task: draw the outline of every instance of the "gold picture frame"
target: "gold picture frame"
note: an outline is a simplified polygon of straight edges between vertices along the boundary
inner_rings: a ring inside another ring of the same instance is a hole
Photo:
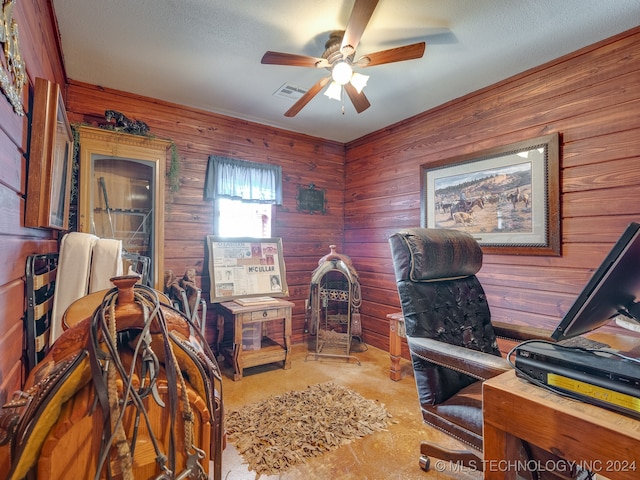
[[[73,134],[67,116],[60,86],[46,79],[36,78],[34,92],[31,122],[25,219],[25,226],[61,230],[68,230],[72,174],[73,148]]]

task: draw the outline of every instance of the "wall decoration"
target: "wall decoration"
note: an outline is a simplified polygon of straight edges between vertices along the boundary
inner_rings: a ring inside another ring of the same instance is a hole
[[[21,56],[19,48],[19,39],[18,26],[13,17],[13,9],[15,5],[15,0],[4,0],[2,6],[2,12],[0,16],[0,41],[3,45],[4,59],[3,65],[0,65],[0,85],[5,95],[11,103],[15,112],[19,115],[24,115],[22,100],[22,92],[27,80],[25,63]]]
[[[207,236],[209,260],[210,290],[210,299],[212,303],[228,301],[238,298],[254,297],[258,296],[279,297],[289,296],[281,238],[225,238],[217,236]]]
[[[41,78],[36,78],[32,114],[32,121],[30,137],[29,159],[25,219],[25,226],[69,230],[69,210],[71,191],[71,181],[74,143],[73,134],[67,118],[60,88],[57,84]]]
[[[318,212],[324,214],[326,213],[325,204],[325,189],[317,189],[313,183],[307,187],[301,186],[298,187],[297,203],[298,201],[297,209],[299,212],[310,213],[312,214]]]
[[[467,231],[475,237],[485,253],[494,253],[528,255],[560,255],[559,184],[559,138],[557,133],[421,166],[421,225],[431,228],[450,228]]]
[[[149,128],[147,124],[140,120],[131,120],[122,113],[114,110],[106,110],[105,113],[106,124],[100,126],[103,128],[136,135],[149,135]]]

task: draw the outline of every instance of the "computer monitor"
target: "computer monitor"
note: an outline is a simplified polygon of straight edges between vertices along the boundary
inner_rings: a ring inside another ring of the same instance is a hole
[[[640,293],[640,223],[630,223],[621,236],[554,331],[551,337],[556,340],[562,340],[577,336],[595,329],[605,324],[617,316],[622,315],[640,322],[640,304],[638,300]]]

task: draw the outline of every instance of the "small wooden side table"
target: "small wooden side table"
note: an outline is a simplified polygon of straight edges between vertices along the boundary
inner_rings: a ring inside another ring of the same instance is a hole
[[[274,299],[273,303],[254,305],[241,305],[232,301],[216,304],[216,312],[223,317],[225,323],[230,322],[233,327],[233,340],[231,345],[222,345],[221,350],[226,359],[231,363],[234,369],[233,381],[242,379],[244,369],[249,367],[283,361],[283,369],[291,369],[290,353],[291,349],[291,335],[292,331],[291,314],[294,303],[286,300]],[[248,326],[259,324],[263,327],[269,322],[282,321],[284,325],[281,343],[263,334],[266,329],[262,327],[263,333],[260,344],[260,348],[253,350],[243,349],[243,329]]]
[[[391,380],[396,381],[401,380],[401,370],[400,365],[402,345],[402,338],[406,338],[404,317],[401,312],[398,312],[386,315],[390,322],[389,348],[390,360],[391,360],[390,375]]]

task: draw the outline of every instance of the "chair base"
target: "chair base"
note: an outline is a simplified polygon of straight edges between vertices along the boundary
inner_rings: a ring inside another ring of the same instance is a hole
[[[470,447],[465,450],[448,449],[440,445],[423,441],[420,448],[419,465],[424,472],[429,471],[431,464],[431,458],[438,459],[447,463],[447,467],[462,468],[467,468],[471,470],[483,471],[483,453]],[[515,478],[526,480],[593,480],[593,474],[585,470],[576,469],[568,472],[540,471],[526,469],[526,471],[518,471]],[[517,450],[524,465],[529,460],[533,460],[544,465],[551,459],[558,459],[554,455],[534,447],[534,452],[530,451],[531,447],[524,444],[515,438],[512,447]]]
[[[425,441],[421,443],[420,451],[421,455],[419,462],[420,466],[424,471],[428,471],[430,467],[430,457],[441,459],[451,463],[458,467],[463,467],[483,471],[482,452],[470,448],[466,450],[458,450],[448,449],[432,443]]]

